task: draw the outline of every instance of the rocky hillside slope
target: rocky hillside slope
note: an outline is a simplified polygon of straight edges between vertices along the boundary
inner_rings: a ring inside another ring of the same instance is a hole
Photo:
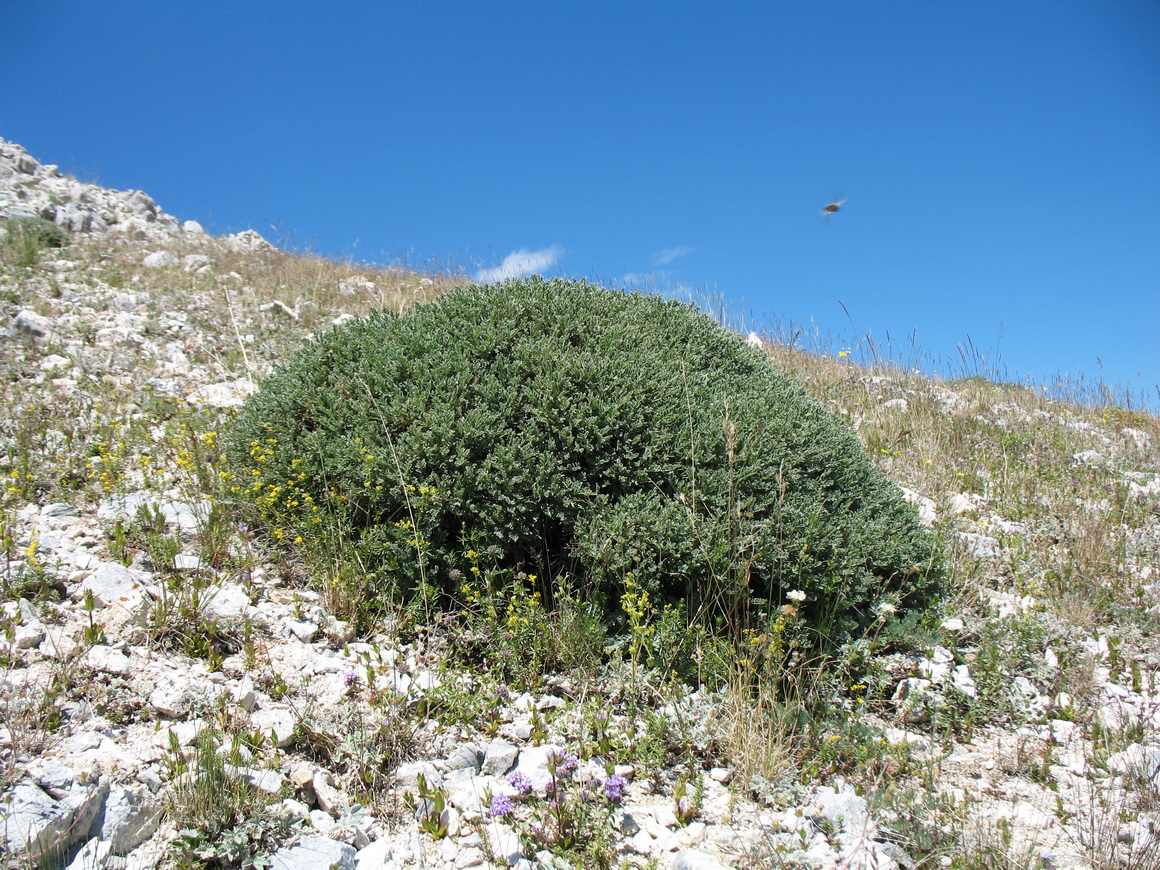
[[[559,641],[562,622],[544,619],[535,633],[479,662],[465,659],[469,630],[452,615],[421,623],[403,612],[372,612],[336,593],[339,579],[247,522],[224,479],[217,437],[257,382],[315,331],[380,306],[400,310],[450,288],[456,279],[282,253],[252,231],[216,238],[163,212],[147,195],[84,185],[0,139],[0,599],[0,867],[229,867],[323,868],[618,867],[1014,867],[1099,868],[1160,866],[1160,589],[1160,424],[1149,414],[1051,401],[1029,389],[978,381],[947,383],[765,342],[766,352],[851,425],[945,543],[949,590],[938,608],[903,624],[884,601],[868,635],[819,667],[805,661],[763,677],[776,639],[753,638],[753,650],[705,666],[717,678],[692,687],[666,674],[663,650],[647,636],[613,639],[601,660],[539,670],[516,667]],[[791,600],[783,622],[812,602]]]

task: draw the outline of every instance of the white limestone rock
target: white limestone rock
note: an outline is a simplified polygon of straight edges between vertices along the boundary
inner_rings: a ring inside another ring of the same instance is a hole
[[[74,783],[66,797],[57,801],[30,779],[24,779],[6,794],[7,801],[0,805],[0,836],[4,837],[8,853],[18,858],[32,858],[65,852],[86,839],[105,802],[109,786],[101,784],[81,785]]]
[[[946,511],[949,516],[959,516],[965,514],[974,512],[978,510],[981,498],[975,494],[965,493],[956,493],[951,495],[946,504]]]
[[[244,378],[225,383],[210,384],[195,390],[186,396],[186,400],[190,405],[220,408],[230,408],[239,407],[245,402],[246,398],[257,390],[256,384],[248,378]]]
[[[118,676],[128,676],[131,670],[130,658],[123,651],[103,645],[94,645],[85,656],[85,664],[97,671]]]
[[[164,250],[151,253],[144,257],[142,261],[142,265],[151,268],[163,269],[176,267],[180,262],[176,255],[169,251]]]
[[[31,310],[25,309],[13,316],[10,322],[10,326],[16,333],[24,333],[38,339],[50,342],[60,342],[62,337],[52,320]]]
[[[226,247],[233,251],[255,253],[276,251],[277,249],[254,230],[246,230],[225,237]]]
[[[272,794],[279,794],[285,782],[285,777],[276,771],[267,769],[248,767],[240,767],[226,763],[222,769],[228,774],[239,777],[262,791]]]
[[[117,785],[111,787],[105,804],[103,817],[99,823],[100,840],[109,844],[113,852],[120,855],[126,854],[151,837],[158,827],[162,810],[147,788]]]
[[[151,671],[154,687],[148,697],[150,706],[162,716],[173,719],[185,719],[195,710],[212,705],[224,691],[224,687],[206,679],[205,674],[187,671],[183,672],[168,667]]]
[[[520,755],[518,746],[504,740],[494,740],[487,746],[480,770],[484,774],[496,776],[502,776],[512,769]]]
[[[902,492],[905,499],[918,507],[920,523],[929,528],[934,527],[938,521],[937,504],[933,499],[923,496],[917,492],[903,487]]]
[[[337,818],[349,809],[349,800],[341,791],[334,786],[332,775],[327,771],[319,769],[314,774],[312,781],[312,786],[319,808],[333,817]]]
[[[220,619],[230,621],[239,621],[245,618],[252,607],[249,595],[242,586],[232,583],[225,583],[207,590],[205,596],[206,603],[205,608],[206,613]]]
[[[1142,782],[1153,782],[1160,771],[1160,747],[1142,745],[1138,743],[1134,743],[1124,750],[1110,756],[1107,761],[1108,770],[1116,774],[1131,777]]]
[[[356,870],[356,850],[351,846],[320,835],[314,835],[302,838],[296,845],[278,850],[270,858],[269,870]]]
[[[356,862],[357,870],[400,870],[401,865],[395,859],[394,838],[384,837],[373,841],[359,850],[356,855]]]
[[[142,607],[147,596],[146,587],[149,576],[114,562],[103,562],[81,582],[77,591],[76,599],[83,599],[85,592],[91,592],[97,604],[104,608],[111,608],[134,613]]]
[[[97,516],[100,521],[110,523],[118,521],[131,522],[137,519],[139,511],[159,512],[167,525],[174,527],[186,535],[191,535],[197,532],[209,515],[211,507],[208,501],[203,501],[192,504],[185,502],[160,498],[147,493],[131,493],[120,495],[113,495],[101,502],[97,511]]]
[[[672,870],[728,870],[728,865],[723,864],[718,858],[708,853],[692,849],[686,849],[676,853],[673,858]]]
[[[395,772],[396,787],[400,790],[413,793],[417,792],[419,776],[423,777],[429,788],[440,787],[444,784],[442,773],[429,761],[413,761],[399,765]]]
[[[112,845],[101,837],[94,837],[84,844],[68,866],[67,870],[101,870],[108,866],[108,860],[113,850]]]
[[[252,727],[256,728],[264,734],[271,736],[274,743],[278,748],[286,748],[292,745],[297,722],[296,718],[289,708],[284,705],[272,705],[252,713],[250,719]]]

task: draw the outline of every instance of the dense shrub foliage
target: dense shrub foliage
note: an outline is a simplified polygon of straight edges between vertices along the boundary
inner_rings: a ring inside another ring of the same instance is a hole
[[[756,350],[687,305],[558,279],[530,278],[501,285],[465,287],[402,315],[382,311],[323,333],[272,375],[246,404],[227,439],[237,492],[256,505],[272,535],[315,554],[356,556],[376,595],[410,598],[419,590],[470,600],[473,586],[490,582],[479,558],[536,576],[546,605],[562,576],[617,619],[629,571],[636,602],[682,601],[690,618],[764,630],[792,590],[805,617],[832,638],[844,636],[883,604],[902,607],[918,602],[933,583],[931,540],[918,525],[915,512],[865,455],[855,436]]]

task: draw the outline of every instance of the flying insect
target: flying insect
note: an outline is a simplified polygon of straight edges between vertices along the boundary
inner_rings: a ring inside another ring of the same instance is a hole
[[[822,212],[823,217],[828,218],[832,215],[838,212],[846,201],[844,198],[835,198],[835,199],[823,207]]]

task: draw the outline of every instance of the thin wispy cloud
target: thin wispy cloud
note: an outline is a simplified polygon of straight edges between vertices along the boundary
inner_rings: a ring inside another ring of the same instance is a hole
[[[539,273],[553,267],[564,250],[560,245],[554,245],[547,248],[532,251],[521,249],[514,251],[505,257],[499,266],[476,271],[475,280],[480,283],[494,283],[535,273]]]
[[[693,253],[696,249],[683,245],[664,249],[651,255],[651,261],[654,266],[660,266],[669,264],[677,259]]]

